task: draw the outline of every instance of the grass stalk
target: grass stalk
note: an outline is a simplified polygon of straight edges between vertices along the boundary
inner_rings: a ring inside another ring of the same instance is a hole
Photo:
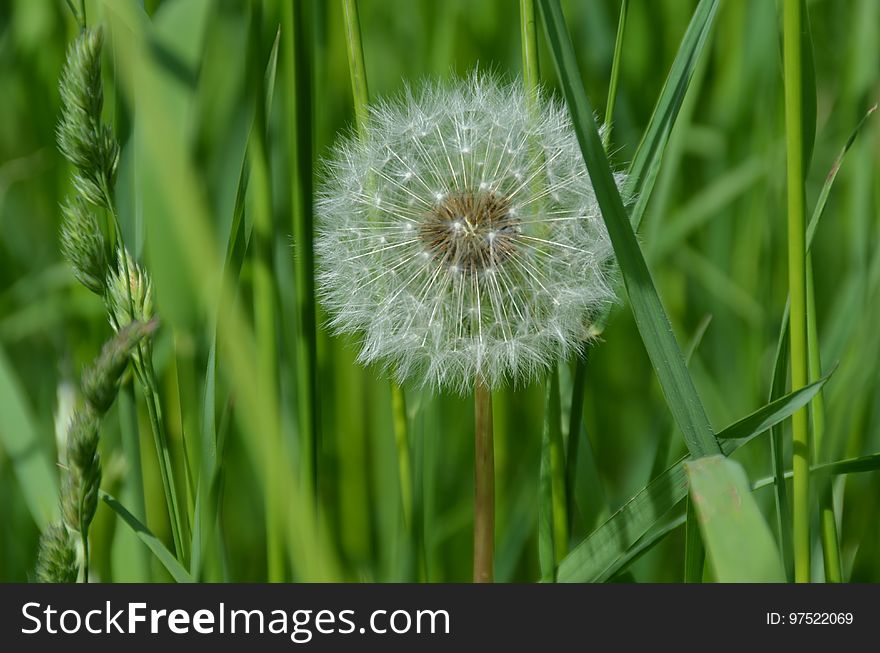
[[[90,554],[89,547],[88,528],[82,525],[80,533],[82,547],[83,559],[83,564],[82,568],[83,576],[82,583],[89,583],[89,562]],[[80,525],[85,523],[83,518],[84,514],[82,509],[82,505],[80,505]],[[81,499],[80,504],[83,503]]]
[[[613,114],[617,91],[617,87],[619,76],[619,68],[622,50],[622,46],[626,20],[628,11],[629,0],[622,0],[615,42],[609,87],[604,120],[604,128],[602,136],[602,143],[607,152],[609,146],[613,119]]]
[[[557,566],[568,552],[569,534],[568,504],[566,490],[565,452],[561,429],[559,373],[556,366],[549,377],[550,390],[548,400],[553,407],[544,418],[550,420],[548,432],[551,484],[552,505],[554,562]]]
[[[275,229],[272,210],[271,176],[266,136],[266,116],[264,75],[253,75],[255,105],[254,122],[247,149],[250,172],[249,189],[253,219],[253,289],[254,321],[260,377],[263,390],[279,398],[278,365],[279,355],[276,308],[279,304],[279,295],[274,276],[273,242]],[[279,470],[278,457],[284,449],[280,432],[276,431],[265,449],[266,457],[263,484],[266,521],[267,575],[269,582],[283,582],[285,575],[285,562],[283,511],[283,478]],[[262,25],[259,9],[254,9],[251,18],[251,41],[253,68],[260,68],[255,62],[262,61],[260,32]]]
[[[294,241],[294,269],[298,323],[296,342],[298,415],[301,482],[306,484],[315,501],[318,500],[319,467],[318,463],[321,441],[318,403],[317,350],[313,238],[314,234],[312,196],[312,116],[311,63],[307,41],[308,27],[305,23],[305,3],[282,1],[282,33],[288,36],[284,40],[283,55],[288,77],[286,88],[286,107],[288,114],[288,150],[289,164],[292,168],[291,201]]]
[[[802,0],[785,0],[783,8],[783,42],[787,180],[788,262],[789,290],[791,301],[790,321],[791,383],[793,392],[807,384],[808,375],[805,236],[805,217],[802,103]],[[809,491],[810,441],[807,409],[803,408],[792,415],[793,453],[793,531],[795,582],[810,582],[810,524]]]
[[[149,344],[139,343],[132,367],[143,391],[156,450],[176,556],[179,561],[185,561],[185,551],[183,541],[182,523],[173,472],[170,450],[160,408],[155,371],[152,362],[152,349]],[[105,182],[102,190],[110,216],[117,247],[125,249],[121,225],[116,211],[114,195]],[[126,279],[132,278],[128,263],[128,255],[120,256],[124,268],[123,273]],[[127,284],[131,314],[134,315],[134,306],[130,284]]]
[[[361,136],[365,136],[369,115],[369,95],[357,2],[357,0],[342,0],[354,108],[357,127]],[[393,425],[395,441],[397,449],[398,469],[401,487],[401,496],[405,522],[409,530],[413,529],[412,514],[413,483],[412,478],[408,425],[404,389],[392,380],[391,387]],[[417,548],[419,543],[414,542]]]
[[[482,378],[478,377],[475,384],[474,397],[475,437],[475,488],[474,511],[474,553],[473,578],[475,583],[492,583],[494,578],[494,522],[495,502],[493,424],[491,391]]]
[[[837,527],[833,504],[832,477],[821,479],[819,489],[820,533],[826,582],[837,583],[842,582],[842,570]],[[811,383],[820,378],[822,374],[815,301],[812,254],[808,253],[806,261],[807,271],[807,330],[809,357],[809,379]],[[824,454],[825,415],[824,394],[821,389],[813,399],[810,405],[810,413],[812,429],[814,455],[820,459],[815,462],[825,462]]]
[[[347,47],[356,121],[359,131],[363,135],[368,119],[368,107],[369,97],[365,67],[357,0],[342,0],[345,28],[346,41]]]
[[[525,88],[530,92],[535,92],[539,83],[539,72],[537,42],[536,15],[533,0],[520,0],[520,10],[521,42],[523,62],[523,72]]]
[[[398,467],[402,506],[405,524],[408,530],[413,529],[413,483],[410,447],[408,435],[407,412],[405,395],[403,389],[399,384],[392,382],[391,387],[392,416],[398,460]]]

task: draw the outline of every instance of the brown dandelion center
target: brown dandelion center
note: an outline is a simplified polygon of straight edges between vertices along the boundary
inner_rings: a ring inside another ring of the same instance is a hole
[[[426,249],[449,268],[464,272],[490,269],[502,263],[515,253],[519,231],[519,220],[513,215],[507,198],[488,191],[478,191],[450,194],[439,201],[423,220],[420,227],[420,235]]]

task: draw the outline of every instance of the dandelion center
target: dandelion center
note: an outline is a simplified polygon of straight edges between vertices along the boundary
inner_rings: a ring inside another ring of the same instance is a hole
[[[440,200],[425,217],[420,226],[420,236],[423,244],[433,257],[449,269],[464,272],[475,272],[491,269],[507,260],[515,253],[519,231],[519,222],[511,210],[510,203],[506,197],[489,191],[482,190],[475,192],[453,193]]]

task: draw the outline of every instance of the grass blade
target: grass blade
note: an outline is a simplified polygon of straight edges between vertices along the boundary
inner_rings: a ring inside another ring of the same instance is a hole
[[[783,582],[785,577],[772,535],[751,493],[747,477],[739,464],[722,456],[714,456],[684,463],[690,485],[691,494],[707,553],[707,558],[718,582]]]
[[[628,293],[636,323],[653,364],[671,412],[683,434],[689,450],[696,457],[720,453],[720,448],[689,373],[639,246],[616,185],[598,133],[593,112],[580,81],[573,49],[558,0],[540,0],[540,7],[552,54],[601,211],[612,242]]]
[[[195,581],[186,569],[179,563],[175,557],[150,530],[111,495],[101,491],[100,498],[109,507],[132,529],[135,534],[153,553],[159,561],[178,583],[194,583]]]

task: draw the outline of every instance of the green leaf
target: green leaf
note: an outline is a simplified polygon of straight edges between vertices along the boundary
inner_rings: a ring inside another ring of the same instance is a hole
[[[113,497],[105,492],[101,491],[100,496],[102,501],[121,517],[124,522],[133,530],[135,534],[153,553],[159,561],[178,583],[191,583],[196,582],[174,556],[148,528]]]
[[[785,577],[772,534],[752,496],[747,477],[739,464],[722,456],[714,456],[684,463],[690,485],[690,490],[710,565],[718,582],[784,582]]]
[[[623,189],[625,196],[637,198],[631,214],[631,219],[634,229],[638,230],[660,168],[664,152],[696,66],[700,59],[712,28],[719,4],[719,0],[701,0],[692,17],[641,142],[630,165]]]
[[[606,521],[582,541],[559,565],[557,576],[558,582],[601,582],[618,573],[631,547],[655,525],[660,518],[687,495],[687,481],[684,467],[686,456],[667,469],[631,498]],[[816,382],[763,407],[720,432],[718,436],[724,454],[728,455],[776,424],[784,420],[810,400],[827,380],[827,376]]]
[[[36,426],[14,370],[0,344],[0,444],[5,450],[12,463],[12,467],[29,510],[37,526],[42,530],[54,519],[58,511],[58,489],[57,474],[49,456],[38,439]]]
[[[683,434],[689,450],[695,458],[721,452],[701,401],[697,393],[646,264],[616,185],[599,135],[592,108],[583,89],[573,49],[558,0],[541,0],[539,4],[551,51],[595,192],[626,286],[636,323],[653,364],[671,412]]]

